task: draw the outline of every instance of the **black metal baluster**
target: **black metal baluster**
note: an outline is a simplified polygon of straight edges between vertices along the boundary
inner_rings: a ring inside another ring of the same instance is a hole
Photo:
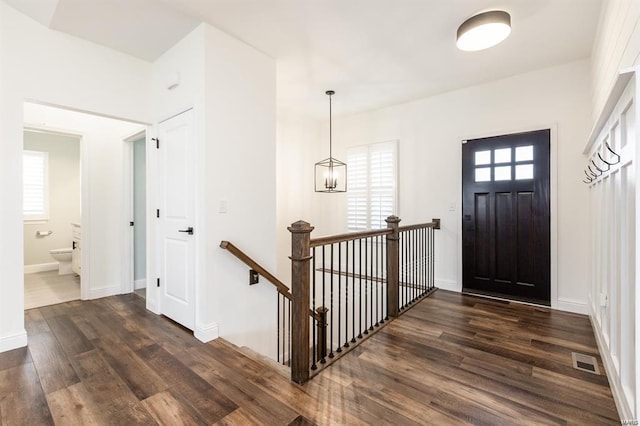
[[[383,321],[382,322],[386,321],[389,319],[388,315],[389,311],[388,306],[388,290],[389,282],[388,277],[389,273],[387,269],[387,262],[386,260],[388,255],[387,248],[387,236],[385,236],[383,243],[384,250],[383,255],[383,266],[385,273],[385,284],[383,290]],[[400,269],[398,269],[398,285],[400,280]]]
[[[371,249],[369,254],[370,258],[369,285],[370,290],[369,294],[370,300],[370,323],[369,330],[373,330],[373,321],[374,299],[373,301],[375,295],[373,287],[374,279],[374,242],[373,237],[369,237],[369,244],[371,244]]]
[[[381,238],[381,259],[380,257],[381,264],[381,283],[380,287],[381,301],[380,307],[381,311],[381,316],[380,323],[384,324],[386,318],[386,314],[385,309],[387,305],[386,301],[386,297],[387,293],[386,289],[388,285],[388,277],[386,271],[386,235]]]
[[[290,365],[291,353],[291,301],[287,298],[285,303],[287,307],[288,323],[288,335],[287,339],[288,345],[288,357],[286,363],[288,361]]]
[[[434,240],[435,234],[434,229],[432,226],[430,229],[430,238],[431,266],[431,273],[430,288],[434,288],[435,286],[435,255]]]
[[[424,259],[422,256],[423,252],[422,241],[422,229],[416,229],[416,237],[418,240],[418,280],[417,278],[418,286],[418,299],[422,294],[422,284],[423,284],[422,280],[424,271],[423,266]]]
[[[334,244],[331,244],[330,249],[330,253],[331,257],[330,266],[331,271],[330,280],[330,314],[328,324],[330,328],[330,338],[329,345],[330,349],[329,358],[334,358],[333,347],[333,317],[334,307],[333,303],[334,297],[334,274],[335,276],[334,267]]]
[[[353,255],[352,258],[352,301],[352,336],[351,343],[356,343],[355,323],[356,325],[355,316],[356,309],[355,302],[356,294],[355,290],[356,276],[356,243],[355,238],[352,242]],[[360,296],[358,296],[358,297],[360,301]]]
[[[417,297],[418,289],[418,244],[416,236],[416,229],[413,232],[413,297],[412,302],[415,302]]]
[[[382,287],[382,282],[380,272],[380,265],[381,267],[380,256],[381,249],[380,242],[380,236],[375,236],[376,252],[376,281],[377,285],[376,288],[376,301],[375,305],[376,311],[376,321],[375,326],[379,328],[380,322],[380,306],[381,302],[380,291]]]
[[[278,291],[277,296],[277,347],[277,361],[279,364],[280,360],[280,294]]]
[[[357,257],[360,259],[360,268],[358,272],[359,279],[360,283],[360,292],[358,304],[358,315],[360,318],[360,327],[358,331],[358,338],[362,340],[362,237],[358,240],[359,242],[360,249]],[[367,286],[365,282],[365,290],[366,292]]]
[[[338,322],[337,333],[338,335],[336,352],[342,352],[341,343],[341,325],[342,307],[341,303],[342,297],[341,299],[342,267],[342,242],[339,242],[338,245]]]
[[[368,303],[367,280],[369,279],[368,275],[368,239],[365,239],[365,253],[364,257],[365,263],[364,269],[365,283],[365,296],[364,300],[365,312],[364,316],[365,320],[364,330],[363,333],[368,334],[367,320],[368,316]]]
[[[403,235],[403,250],[404,254],[403,256],[404,280],[404,290],[403,288],[404,298],[402,308],[405,309],[408,304],[408,285],[409,283],[408,278],[409,270],[408,247],[409,243],[408,239],[409,235],[409,231],[405,231]]]
[[[326,264],[325,249],[326,245],[323,245],[322,248],[322,306],[323,310],[326,309],[325,297],[326,293]],[[320,360],[321,365],[326,363],[325,353],[326,351],[326,340],[320,343],[322,348],[323,348],[322,353],[323,355]],[[326,322],[322,326],[326,327]],[[326,338],[326,329],[324,335]]]
[[[315,312],[316,286],[316,247],[313,247],[312,252],[312,256],[313,258],[311,262],[312,268],[311,274],[312,276],[312,306],[311,311]],[[316,334],[317,322],[313,316],[312,324],[313,334],[312,363],[311,370],[316,370],[317,368],[316,360],[317,346],[317,338]]]
[[[349,309],[349,243],[347,240],[345,243],[345,331],[344,329],[345,335],[345,341],[343,346],[348,349],[349,343],[348,333],[349,329],[348,323],[349,315],[348,311]]]

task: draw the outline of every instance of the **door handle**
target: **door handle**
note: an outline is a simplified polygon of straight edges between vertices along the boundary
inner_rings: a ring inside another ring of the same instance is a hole
[[[193,227],[189,227],[185,230],[178,230],[178,232],[182,232],[186,233],[190,235],[193,235]]]

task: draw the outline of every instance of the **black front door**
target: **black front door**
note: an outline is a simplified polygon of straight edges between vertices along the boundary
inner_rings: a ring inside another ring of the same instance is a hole
[[[463,188],[462,222],[463,252],[463,291],[550,305],[550,130],[541,130],[530,132],[470,140],[463,144],[462,152]]]

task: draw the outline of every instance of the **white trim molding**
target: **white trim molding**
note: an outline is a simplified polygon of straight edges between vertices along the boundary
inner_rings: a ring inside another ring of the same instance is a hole
[[[9,335],[0,337],[0,353],[11,350],[27,346],[27,334],[25,329],[23,331],[13,335]]]
[[[586,301],[568,298],[558,297],[556,309],[569,312],[580,314],[589,315],[589,309]]]
[[[205,343],[217,339],[219,336],[219,327],[217,323],[211,323],[206,325],[201,324],[197,324],[194,333],[194,337],[201,341]]]
[[[96,299],[116,295],[122,294],[121,284],[111,286],[97,289],[92,289],[88,291],[88,296],[86,300]]]
[[[145,289],[147,285],[146,278],[145,279],[141,279],[137,280],[134,281],[134,290]]]
[[[36,264],[28,265],[24,265],[24,273],[26,274],[30,274],[40,272],[55,270],[57,270],[59,266],[57,262],[53,262],[49,263]]]
[[[608,378],[613,378],[617,376],[613,360],[606,344],[600,328],[597,325],[595,319],[595,313],[591,312],[589,317],[601,358]],[[612,380],[608,380],[610,387],[618,413],[621,419],[633,419],[634,417],[633,413],[627,402],[624,392],[618,380]]]

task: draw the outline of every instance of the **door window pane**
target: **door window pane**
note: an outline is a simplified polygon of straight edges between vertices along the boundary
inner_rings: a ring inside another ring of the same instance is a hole
[[[501,163],[506,163],[511,162],[511,148],[505,148],[503,149],[498,149],[494,150],[494,163],[498,164]]]
[[[532,161],[533,159],[533,146],[525,146],[521,147],[517,147],[516,150],[516,162],[527,161]]]
[[[479,151],[475,153],[475,165],[487,165],[491,163],[490,157],[491,151],[486,150],[488,151]]]
[[[475,181],[478,182],[486,182],[491,180],[491,175],[490,170],[492,170],[488,167],[484,167],[482,168],[476,168],[475,171]]]
[[[516,165],[516,180],[534,179],[533,178],[533,164],[525,164],[521,165]]]
[[[511,166],[502,166],[498,167],[494,167],[494,177],[495,181],[498,181],[511,180]]]

